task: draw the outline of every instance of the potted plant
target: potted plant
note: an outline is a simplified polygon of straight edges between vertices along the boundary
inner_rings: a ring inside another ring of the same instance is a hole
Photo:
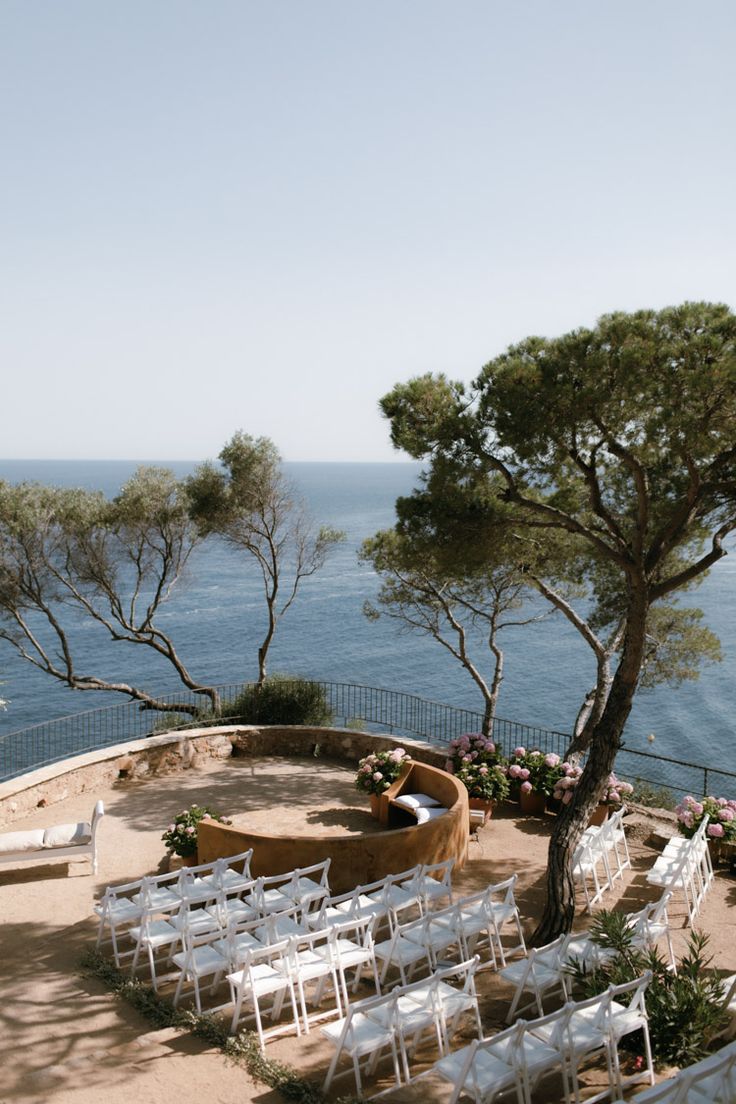
[[[632,793],[634,788],[631,784],[617,778],[614,772],[608,776],[605,788],[588,821],[589,826],[602,824],[607,818],[611,808],[619,808],[623,803],[623,796]],[[572,799],[574,790],[582,774],[582,767],[564,762],[559,765],[562,773],[553,791],[553,799],[558,800],[562,804],[568,804]]]
[[[522,813],[529,815],[543,815],[546,809],[548,799],[553,795],[557,783],[563,774],[560,756],[555,753],[544,753],[538,750],[528,750],[523,747],[517,747],[512,754],[508,769],[508,778],[519,783],[519,797]]]
[[[377,818],[379,814],[379,797],[399,776],[405,763],[409,762],[410,758],[403,748],[395,749],[372,753],[360,760],[355,780],[355,787],[361,792],[369,794],[371,799],[371,814]]]
[[[509,783],[504,769],[497,765],[471,762],[463,765],[455,772],[455,777],[467,787],[470,808],[484,810],[484,822],[489,819],[497,801],[506,799],[509,792]]]
[[[229,819],[221,816],[216,812],[208,807],[194,804],[177,815],[161,837],[167,848],[169,855],[175,854],[185,860],[185,865],[190,865],[189,860],[193,860],[196,865],[198,825],[200,821],[207,818],[225,824],[232,824]]]
[[[717,863],[720,859],[723,844],[736,846],[736,801],[728,799],[709,796],[698,799],[688,794],[676,808],[679,831],[688,838],[693,836],[706,815],[710,817],[706,832],[711,849],[713,860]]]

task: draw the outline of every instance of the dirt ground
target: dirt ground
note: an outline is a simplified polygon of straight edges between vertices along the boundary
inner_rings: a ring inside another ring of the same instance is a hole
[[[91,909],[108,884],[121,883],[165,868],[161,834],[175,813],[195,802],[208,804],[234,819],[292,836],[304,831],[329,834],[375,830],[365,799],[352,788],[353,770],[326,760],[232,760],[199,770],[137,783],[122,782],[106,792],[84,794],[41,810],[12,826],[16,830],[89,819],[96,798],[103,798],[107,812],[98,832],[99,871],[90,877],[88,861],[24,864],[0,869],[0,1104],[91,1104],[104,1098],[105,1104],[159,1104],[173,1100],[180,1104],[277,1104],[283,1097],[251,1080],[247,1073],[201,1042],[175,1030],[154,1031],[137,1013],[111,996],[97,980],[79,975],[78,962],[83,950],[95,943],[96,924]],[[453,883],[461,895],[518,873],[518,898],[526,934],[532,931],[542,903],[547,845],[552,819],[522,818],[514,805],[507,805],[470,841],[468,863]],[[714,969],[736,973],[736,943],[733,923],[736,879],[721,868],[701,913],[699,926],[710,934]],[[646,841],[655,825],[650,813],[627,818],[633,869],[603,903],[630,912],[659,896],[644,878],[658,851]],[[307,1037],[285,1036],[268,1044],[268,1056],[289,1063],[303,1075],[322,1082],[332,1051],[315,1027]],[[486,970],[479,983],[484,1030],[501,1027],[511,990],[495,973]],[[411,1090],[399,1090],[389,1098],[404,1101],[447,1101],[448,1089],[432,1077]],[[670,913],[677,953],[684,948],[686,912],[680,900]],[[336,1082],[336,1096],[353,1090],[350,1076]],[[580,901],[578,929],[588,923]],[[549,1087],[538,1099],[552,1104]],[[587,1077],[592,1086],[598,1074]]]

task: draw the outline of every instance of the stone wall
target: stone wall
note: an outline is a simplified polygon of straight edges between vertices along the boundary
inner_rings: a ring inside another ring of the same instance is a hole
[[[197,770],[211,760],[224,760],[231,756],[298,755],[312,756],[316,753],[354,763],[370,752],[404,745],[415,759],[442,767],[445,760],[445,751],[420,742],[346,729],[305,728],[300,726],[223,726],[215,728],[193,729],[125,742],[53,764],[0,784],[0,831],[37,808],[54,804],[87,791],[95,797],[102,789],[188,770]]]

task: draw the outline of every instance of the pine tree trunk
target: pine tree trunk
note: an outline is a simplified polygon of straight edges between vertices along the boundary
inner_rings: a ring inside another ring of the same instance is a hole
[[[614,765],[622,740],[622,733],[630,712],[643,661],[647,612],[649,604],[648,587],[642,577],[630,580],[627,624],[621,656],[602,715],[593,732],[588,760],[571,802],[559,815],[550,841],[547,876],[547,897],[542,917],[529,942],[534,946],[542,946],[563,933],[571,930],[575,914],[575,896],[572,869],[573,854]]]

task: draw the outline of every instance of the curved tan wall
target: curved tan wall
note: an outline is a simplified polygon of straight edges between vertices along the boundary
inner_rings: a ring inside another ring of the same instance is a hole
[[[330,884],[333,893],[341,893],[352,888],[410,868],[420,863],[433,863],[453,857],[458,868],[463,866],[467,856],[468,834],[468,801],[466,788],[452,776],[429,764],[413,762],[404,792],[423,792],[434,796],[448,808],[447,814],[422,824],[343,837],[301,836],[296,838],[248,831],[242,827],[234,828],[214,822],[201,822],[198,832],[198,862],[207,862],[253,848],[251,868],[255,876],[287,872],[297,867],[305,867],[331,857]],[[289,736],[290,745],[294,735],[292,731]]]

